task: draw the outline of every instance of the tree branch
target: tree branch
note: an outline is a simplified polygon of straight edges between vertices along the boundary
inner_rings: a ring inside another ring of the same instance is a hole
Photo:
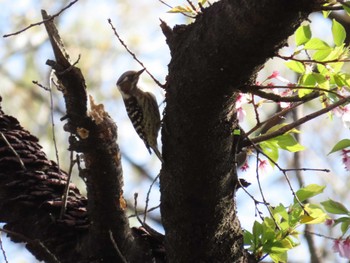
[[[278,130],[270,133],[259,136],[250,140],[252,142],[256,144],[281,135],[301,125],[302,124],[307,122],[328,112],[346,103],[349,103],[350,99],[350,97],[346,97],[336,102],[331,105],[313,113],[305,116],[294,122],[286,125],[282,127]],[[246,141],[243,146],[248,146],[250,141]]]
[[[102,104],[96,104],[90,95],[91,110],[87,113],[87,98],[85,81],[80,69],[69,62],[69,56],[64,47],[63,43],[53,22],[44,10],[42,11],[43,17],[53,50],[56,60],[47,62],[54,70],[65,100],[67,112],[64,118],[68,121],[63,128],[71,134],[69,150],[84,154],[85,169],[80,170],[80,176],[86,181],[88,201],[88,213],[90,222],[88,239],[90,242],[86,257],[91,261],[96,260],[108,262],[118,262],[121,253],[128,261],[137,262],[148,262],[150,251],[144,251],[135,240],[130,229],[122,197],[123,189],[123,180],[120,151],[116,143],[117,135],[117,128],[114,122],[105,111]],[[115,250],[116,244],[119,249],[120,253]],[[111,241],[110,231],[113,237]]]

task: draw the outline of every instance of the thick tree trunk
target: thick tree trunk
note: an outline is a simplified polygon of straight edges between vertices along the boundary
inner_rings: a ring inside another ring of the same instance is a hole
[[[248,259],[243,249],[242,234],[239,221],[236,214],[234,190],[237,182],[237,177],[233,169],[234,161],[233,128],[237,126],[234,112],[235,98],[240,87],[253,82],[256,74],[268,58],[272,57],[286,42],[288,37],[306,17],[311,1],[263,0],[259,1],[235,0],[222,0],[205,9],[192,25],[178,26],[172,31],[163,23],[162,28],[170,48],[172,57],[169,67],[169,74],[167,80],[166,106],[162,135],[165,164],[161,176],[161,208],[162,218],[166,233],[166,249],[169,262],[246,262]]]

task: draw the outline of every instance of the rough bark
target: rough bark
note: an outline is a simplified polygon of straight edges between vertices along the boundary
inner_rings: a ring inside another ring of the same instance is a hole
[[[166,108],[163,122],[162,139],[165,164],[161,176],[161,207],[162,219],[166,234],[166,251],[170,262],[244,262],[248,260],[243,248],[241,231],[235,208],[234,190],[237,178],[233,171],[234,151],[232,131],[236,124],[234,113],[235,96],[240,88],[254,81],[256,74],[269,57],[270,58],[285,44],[287,39],[307,16],[312,1],[272,1],[222,0],[203,10],[203,14],[199,15],[194,23],[184,26],[177,26],[172,30],[163,23],[162,28],[170,48],[172,58],[169,67],[166,92]]]
[[[87,233],[88,223],[86,206],[87,202],[86,198],[82,197],[76,187],[71,184],[66,212],[63,218],[59,219],[60,210],[62,202],[61,196],[67,181],[67,174],[60,170],[54,162],[47,160],[38,143],[38,139],[22,128],[15,118],[5,115],[0,109],[0,212],[0,222],[6,222],[5,228],[13,241],[18,242],[25,242],[29,250],[40,260],[48,262],[78,262],[83,256],[85,246],[84,241]]]

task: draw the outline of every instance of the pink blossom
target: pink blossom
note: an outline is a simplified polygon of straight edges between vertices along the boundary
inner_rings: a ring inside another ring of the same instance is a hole
[[[276,94],[281,95],[279,96],[284,97],[291,96],[293,92],[291,89],[287,89],[279,90],[281,89],[276,89],[274,90]],[[289,102],[279,102],[280,105],[283,109],[288,107],[292,104]]]
[[[335,240],[332,248],[335,253],[339,253],[342,257],[343,252],[342,241],[341,239],[336,239],[338,240]]]
[[[273,73],[269,76],[268,76],[266,80],[273,79],[275,79],[281,81],[281,82],[289,84],[290,82],[290,81],[283,77],[282,77],[278,71],[273,71]]]
[[[349,154],[350,150],[347,150],[343,149],[341,155],[342,153],[342,161],[345,166],[346,171],[347,170],[350,171],[350,158]]]
[[[246,115],[246,111],[241,107],[236,109],[237,113],[237,117],[239,121],[239,122],[243,122]]]
[[[264,171],[266,170],[268,164],[267,160],[263,160],[259,159],[259,170]]]
[[[339,253],[340,256],[344,258],[350,259],[350,239],[348,238],[344,240],[339,239],[334,241],[333,247],[332,247],[334,252]]]
[[[247,171],[249,167],[247,160],[240,168],[241,171]]]
[[[236,101],[236,108],[242,107],[242,105],[248,103],[249,100],[248,97],[249,96],[251,95],[240,93],[237,98]]]
[[[333,226],[334,222],[334,220],[332,219],[326,219],[325,224],[327,226]]]
[[[277,71],[273,71],[273,72],[269,77],[268,75],[267,79],[271,79],[276,78],[279,76],[279,72]]]
[[[248,102],[248,95],[240,93],[236,100],[236,107],[237,117],[240,123],[241,122],[245,119],[246,113],[242,106]]]
[[[350,259],[350,240],[348,237],[347,239],[343,241],[343,247],[344,253],[344,257]]]

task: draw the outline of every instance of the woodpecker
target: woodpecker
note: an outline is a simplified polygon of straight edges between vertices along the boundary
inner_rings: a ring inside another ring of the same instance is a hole
[[[152,149],[160,160],[162,163],[163,160],[157,145],[157,136],[161,125],[160,114],[156,98],[152,93],[143,91],[137,87],[139,76],[144,72],[145,68],[139,71],[127,71],[121,75],[116,84],[122,96],[127,113],[132,123],[134,128],[141,139],[142,139],[150,154]]]

